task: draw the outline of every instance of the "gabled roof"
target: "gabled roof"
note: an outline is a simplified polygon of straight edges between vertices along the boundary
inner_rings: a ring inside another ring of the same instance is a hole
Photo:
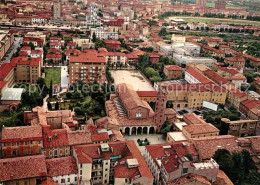
[[[0,161],[0,182],[9,181],[11,180],[22,179],[37,177],[42,177],[47,176],[47,171],[45,161],[45,157],[42,155],[33,155],[35,156],[18,157],[14,158],[2,159]]]
[[[46,165],[49,177],[53,177],[67,175],[73,174],[77,174],[78,171],[75,158],[72,156],[67,156],[69,157],[54,158],[50,159],[46,159]]]

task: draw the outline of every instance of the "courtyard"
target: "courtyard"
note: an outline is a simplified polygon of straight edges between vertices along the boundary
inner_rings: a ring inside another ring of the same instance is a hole
[[[132,135],[130,136],[124,135],[124,138],[127,140],[133,140],[138,148],[142,154],[142,156],[145,152],[145,146],[140,146],[138,142],[138,140],[143,140],[147,139],[150,145],[153,144],[159,144],[166,143],[165,138],[164,140],[163,135],[159,134],[150,134],[148,135]]]
[[[139,91],[154,91],[154,89],[152,85],[139,71],[135,70],[110,70],[111,74],[114,79],[114,84],[117,85],[121,83],[125,83],[133,86],[134,90]]]

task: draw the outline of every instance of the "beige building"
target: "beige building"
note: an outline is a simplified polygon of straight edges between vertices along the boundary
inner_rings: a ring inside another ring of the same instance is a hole
[[[30,60],[21,61],[17,64],[16,71],[16,81],[19,83],[29,83],[33,84],[37,83],[38,78],[42,77],[41,76],[41,58],[33,58]]]
[[[174,84],[168,83],[168,92],[167,101],[171,102],[173,105],[173,109],[181,108],[179,109],[188,108],[192,109],[197,108],[201,108],[203,104],[203,101],[206,101],[218,104],[225,104],[226,99],[227,95],[226,91],[223,88],[216,84]]]
[[[173,34],[171,39],[172,43],[185,43],[186,41],[186,37],[182,35],[177,35]]]
[[[183,126],[182,133],[188,137],[188,139],[194,138],[198,138],[212,136],[218,136],[219,134],[219,130],[211,124],[209,123],[205,124],[203,124],[189,125]]]
[[[14,35],[8,31],[2,30],[0,30],[0,60],[1,60],[12,45],[14,41]]]

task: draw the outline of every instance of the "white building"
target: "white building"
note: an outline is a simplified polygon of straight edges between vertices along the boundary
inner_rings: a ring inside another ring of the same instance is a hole
[[[93,34],[95,33],[97,38],[101,40],[105,40],[109,39],[116,40],[118,39],[118,32],[112,32],[108,30],[103,27],[99,27],[95,28],[91,28],[91,38],[93,38]]]
[[[100,26],[101,22],[100,19],[97,14],[98,12],[99,7],[98,6],[96,3],[92,2],[90,5],[90,15],[89,15],[86,17],[87,25],[92,26]]]
[[[184,55],[173,54],[173,58],[176,62],[177,64],[181,66],[181,65],[184,66],[190,63],[203,64],[210,68],[212,68],[215,62],[216,64],[217,60],[213,58],[201,57],[184,56]]]
[[[78,170],[76,165],[76,161],[74,157],[73,156],[69,156],[67,157],[66,157],[46,159],[46,165],[49,178],[50,177],[56,182],[61,185],[65,185],[69,184],[73,185],[77,185],[78,179]]]

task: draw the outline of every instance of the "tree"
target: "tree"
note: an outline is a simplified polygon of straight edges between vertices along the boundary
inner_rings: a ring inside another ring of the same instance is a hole
[[[47,85],[46,87],[45,79],[41,78],[38,78],[37,83],[39,92],[41,93],[42,97],[46,97],[48,90]]]
[[[186,153],[185,156],[186,157],[191,161],[193,161],[193,157],[190,153]]]
[[[66,94],[66,98],[69,99],[71,99],[72,95],[72,93],[71,92],[67,92]]]
[[[234,163],[232,159],[232,157],[229,151],[225,149],[218,149],[213,156],[213,158],[218,164],[220,169],[224,171],[228,176],[232,173],[232,168],[233,170]]]
[[[150,67],[149,67],[145,69],[145,72],[146,76],[150,78],[154,76],[159,76],[159,75],[158,71],[157,71]]]
[[[59,110],[59,102],[56,102],[55,105],[55,110]]]
[[[94,42],[94,44],[97,40],[96,33],[94,32],[92,36],[92,42]]]
[[[30,46],[32,50],[35,50],[35,47],[33,43],[31,42],[29,42],[28,46]]]
[[[52,106],[50,102],[48,100],[47,104],[48,110],[52,110]]]
[[[137,15],[135,11],[134,13],[134,20],[138,19],[137,18]]]
[[[52,98],[53,96],[53,85],[52,78],[50,82],[49,93],[49,97]]]

